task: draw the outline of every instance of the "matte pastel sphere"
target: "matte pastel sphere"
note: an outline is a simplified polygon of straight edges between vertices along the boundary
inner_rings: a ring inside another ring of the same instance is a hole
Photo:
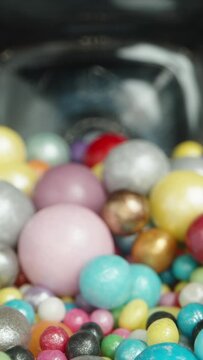
[[[27,141],[27,151],[29,159],[35,159],[44,161],[50,165],[54,166],[68,162],[70,157],[70,152],[69,147],[65,140],[57,134],[51,133],[41,133],[31,136]]]
[[[55,167],[47,171],[43,178],[37,184],[34,195],[34,202],[37,208],[39,209],[60,203],[68,203],[81,205],[90,209],[98,213],[106,201],[106,195],[101,183],[97,179],[88,168],[82,165],[72,163]]]
[[[34,208],[32,203],[30,199],[20,191],[10,184],[6,182],[0,181],[0,239],[0,243],[2,243],[11,246],[15,246],[18,240],[19,235],[22,229],[26,223],[31,217],[34,213]]]
[[[110,152],[105,161],[104,172],[104,181],[108,191],[112,192],[116,190],[125,189],[134,191],[140,194],[147,194],[151,189],[163,176],[167,174],[170,168],[169,160],[162,150],[153,143],[143,140],[130,140],[118,146]]]
[[[112,309],[121,305],[125,303],[128,299],[130,295],[131,278],[130,273],[130,267],[128,263],[124,259],[119,256],[115,255],[110,255],[108,256],[101,256],[94,259],[87,264],[82,270],[80,276],[80,289],[81,293],[88,303],[95,306],[108,309]]]
[[[40,284],[48,288],[59,295],[73,295],[77,292],[79,283],[79,275],[82,268],[86,265],[88,261],[97,256],[107,254],[112,254],[114,250],[113,240],[107,227],[104,223],[98,216],[88,209],[75,205],[62,204],[43,209],[37,213],[24,228],[19,241],[19,259],[24,272],[30,281],[34,284]]]
[[[134,264],[136,265],[131,265],[131,282],[132,280],[130,300],[137,299],[141,299],[145,301],[148,305],[150,307],[154,307],[158,302],[160,298],[161,292],[161,284],[162,284],[160,279],[156,272],[151,268],[149,266],[142,264]]]

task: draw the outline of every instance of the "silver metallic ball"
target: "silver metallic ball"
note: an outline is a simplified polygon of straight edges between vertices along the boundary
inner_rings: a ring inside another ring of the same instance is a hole
[[[144,140],[130,140],[118,146],[112,150],[106,159],[104,165],[104,180],[107,190],[110,192],[121,189],[130,190],[144,195],[148,194],[152,187],[164,176],[170,171],[170,164],[169,160],[162,150],[159,147],[152,143]]]
[[[19,266],[17,256],[13,249],[3,244],[0,244],[0,288],[2,288],[8,286],[13,285],[17,277],[19,270]]]
[[[22,347],[27,347],[31,334],[31,327],[24,315],[18,311],[14,309],[9,307],[1,306],[0,309],[0,351],[5,351],[14,346],[19,345],[24,346]]]
[[[196,172],[201,175],[203,175],[203,157],[183,157],[179,158],[171,159],[171,169],[172,171],[181,170],[190,170]]]
[[[2,243],[11,246],[15,246],[17,242],[20,233],[22,229],[26,223],[34,213],[34,207],[31,201],[27,196],[17,189],[12,185],[4,181],[0,181],[0,243]]]

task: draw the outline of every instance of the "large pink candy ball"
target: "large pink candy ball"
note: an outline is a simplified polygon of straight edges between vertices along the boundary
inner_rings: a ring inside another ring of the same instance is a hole
[[[84,206],[98,213],[106,201],[106,195],[103,186],[87,167],[83,165],[72,163],[63,165],[60,165],[50,169],[46,173],[38,183],[35,189],[33,199],[37,209],[42,209],[42,208],[61,203],[70,203]]]
[[[94,213],[88,209],[77,205],[65,204],[61,204],[46,208],[36,213],[26,225],[21,234],[19,241],[18,250],[20,263],[24,272],[30,281],[34,284],[45,286],[58,295],[74,295],[78,292],[79,276],[82,267],[86,265],[89,260],[100,255],[107,254],[112,254],[114,250],[113,240],[109,230],[103,221]]]

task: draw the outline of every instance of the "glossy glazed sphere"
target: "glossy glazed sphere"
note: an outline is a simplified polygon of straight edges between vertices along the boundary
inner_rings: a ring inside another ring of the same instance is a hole
[[[19,237],[20,233],[25,225],[34,213],[34,208],[31,201],[22,193],[9,183],[0,180],[0,226],[1,230],[0,235],[0,243],[5,244],[11,246],[15,246]],[[9,256],[13,259],[14,263],[13,270],[14,271],[16,267],[16,260],[14,260],[15,255],[11,254],[11,251],[7,250],[7,256]]]
[[[162,319],[157,320],[151,324],[147,330],[147,343],[149,346],[154,345],[160,343],[171,342],[178,343],[179,341],[179,333],[177,327],[172,319],[164,318]]]
[[[184,287],[180,293],[179,298],[179,302],[182,307],[188,304],[194,303],[198,303],[203,304],[203,284],[195,283],[190,283]]]
[[[33,324],[35,319],[35,313],[33,308],[31,304],[30,305],[27,301],[20,299],[16,299],[8,301],[5,304],[5,306],[10,307],[19,311],[24,315],[30,324]]]
[[[190,226],[187,232],[186,237],[186,244],[190,252],[196,260],[200,262],[201,263],[203,263],[203,214],[196,219],[194,221]]]
[[[102,340],[101,347],[101,351],[102,355],[108,358],[113,359],[114,359],[116,350],[123,340],[123,338],[122,337],[115,334],[111,334],[107,336]]]
[[[81,327],[82,325],[88,322],[89,322],[89,316],[84,310],[80,309],[71,309],[65,316],[63,322],[74,332],[78,331]]]
[[[153,346],[151,346],[146,349],[140,354],[137,356],[136,360],[165,360],[173,360],[177,359],[186,360],[197,360],[196,356],[189,350],[186,348],[180,345],[173,343],[164,343],[160,344],[157,344]]]
[[[3,288],[7,286],[13,285],[18,275],[19,269],[18,259],[16,253],[8,246],[0,243],[0,288]]]
[[[146,327],[146,329],[148,329],[150,325],[154,323],[156,321],[162,319],[169,319],[171,320],[177,325],[176,319],[175,316],[174,317],[171,313],[164,311],[157,311],[153,313],[148,317]]]
[[[203,330],[201,330],[197,336],[194,343],[194,352],[197,357],[199,360],[203,360],[203,351],[202,347],[203,339]]]
[[[200,175],[190,171],[174,171],[158,182],[151,192],[150,200],[151,214],[156,225],[172,234],[176,238],[182,240],[184,239],[187,230],[196,217],[203,213],[203,177]]]
[[[135,233],[141,230],[146,224],[149,220],[149,209],[148,200],[144,197],[135,193],[128,191],[124,190],[120,190],[111,194],[108,199],[101,211],[101,215],[104,220],[114,235],[130,235]]]
[[[146,324],[148,313],[148,307],[146,303],[142,300],[137,299],[131,301],[126,305],[124,307],[119,317],[119,326],[128,330],[131,331],[138,329],[144,329]]]
[[[69,337],[65,330],[60,327],[52,326],[50,326],[41,334],[40,339],[40,345],[42,350],[59,350],[63,352],[65,352],[66,347]]]
[[[190,157],[201,157],[203,154],[203,146],[199,143],[195,141],[188,140],[180,143],[174,148],[172,156],[175,158]]]
[[[192,337],[192,334],[195,327],[199,322],[203,320],[203,305],[201,304],[196,303],[192,303],[183,307],[180,311],[177,318],[178,326],[182,334],[190,338]]]
[[[0,309],[0,339],[1,337],[0,346],[0,351],[5,351],[14,346],[19,345],[27,347],[30,337],[31,332],[30,334],[31,329],[29,324],[25,317],[18,311],[14,309],[7,307],[1,306]]]
[[[140,353],[146,349],[147,345],[142,341],[135,339],[125,339],[118,347],[116,350],[115,356],[114,359],[117,360],[131,360],[136,359],[136,358]]]
[[[123,304],[128,300],[130,293],[131,280],[130,277],[130,267],[128,263],[122,258],[118,256],[114,255],[110,255],[106,256],[101,256],[94,259],[87,264],[82,270],[80,274],[80,289],[81,293],[87,302],[97,307],[101,307],[103,308],[110,309],[114,308]]]
[[[38,314],[41,320],[56,321],[60,322],[61,321],[64,319],[66,312],[65,306],[62,300],[56,297],[49,297],[41,302],[38,307]]]
[[[124,189],[136,192],[140,194],[147,194],[156,183],[165,175],[166,175],[170,168],[169,161],[166,156],[162,151],[162,150],[152,143],[142,140],[130,140],[112,150],[105,160],[104,175],[104,181],[109,193],[117,190]]]
[[[34,202],[37,208],[39,209],[60,203],[68,203],[81,205],[91,209],[94,211],[99,212],[104,204],[106,199],[106,196],[103,188],[101,184],[91,172],[89,169],[82,165],[72,163],[54,167],[47,171],[43,178],[38,183],[35,189],[34,196]]]
[[[41,302],[48,298],[52,296],[54,296],[53,292],[44,287],[40,286],[31,286],[26,289],[23,295],[24,299],[30,303],[35,309],[37,309]]]
[[[167,292],[167,293],[162,295],[159,302],[159,305],[166,306],[178,306],[179,304],[178,299],[178,295],[179,297],[178,293],[170,291],[171,292]]]
[[[201,157],[183,157],[179,158],[173,159],[171,161],[171,169],[172,171],[183,170],[190,170],[195,172],[201,175],[203,175],[203,158]]]
[[[149,266],[153,268],[156,272],[161,272],[167,269],[171,264],[174,258],[176,251],[176,241],[173,236],[170,235],[167,231],[157,228],[153,228],[148,230],[144,231],[137,237],[133,246],[132,247],[132,258],[135,262],[139,262],[144,263]]]
[[[3,164],[17,162],[23,162],[26,158],[26,148],[23,140],[18,133],[17,133],[13,130],[7,127],[1,125],[0,128],[0,165]]]
[[[132,280],[130,300],[137,299],[141,299],[145,301],[149,307],[154,307],[158,302],[160,298],[161,292],[161,281],[159,277],[155,271],[149,267],[145,265],[141,264],[134,264],[136,265],[131,265],[131,282]]]
[[[79,275],[82,267],[86,265],[88,261],[97,256],[104,254],[113,253],[114,249],[112,238],[108,229],[101,219],[95,214],[88,209],[74,205],[57,205],[42,210],[36,214],[22,232],[19,243],[19,258],[23,269],[28,278],[35,284],[42,284],[59,295],[72,295],[77,292],[79,283]]]
[[[90,331],[94,336],[96,336],[97,339],[99,343],[100,343],[104,335],[102,329],[97,323],[93,322],[86,322],[88,323],[84,323],[81,327],[81,331],[82,330]]]
[[[21,346],[14,346],[6,351],[7,355],[9,356],[11,360],[34,360],[34,357],[32,353],[28,350]]]
[[[97,309],[93,311],[90,316],[91,321],[92,321],[99,325],[100,326],[103,333],[105,335],[109,334],[112,330],[114,326],[114,319],[112,314],[110,311],[103,309]]]
[[[67,345],[66,352],[66,356],[70,359],[77,357],[77,356],[86,355],[93,356],[91,355],[98,356],[100,355],[100,348],[99,343],[97,339],[91,332],[83,330],[82,330],[71,336]]]
[[[38,177],[33,169],[26,163],[18,163],[17,162],[10,164],[0,165],[0,179],[1,181],[5,181],[9,183],[22,192],[30,196],[32,193],[38,179]]]
[[[181,280],[189,280],[190,276],[195,269],[196,269],[198,265],[197,263],[191,255],[187,254],[180,256],[175,259],[172,265],[172,272],[176,279]]]
[[[0,289],[0,305],[4,304],[8,301],[16,299],[22,299],[22,295],[20,291],[15,287],[8,287]]]
[[[70,153],[69,147],[65,140],[58,135],[53,133],[43,133],[34,135],[28,139],[26,143],[27,147],[28,159],[40,160],[44,161],[50,165],[54,166],[65,163],[69,161]]]
[[[105,159],[112,149],[119,145],[127,140],[127,138],[121,135],[115,134],[107,133],[101,135],[90,143],[85,154],[84,161],[87,166],[92,167],[97,164],[105,160]]]
[[[117,248],[120,250],[123,255],[130,255],[132,247],[133,244],[137,236],[137,234],[132,234],[134,235],[122,236],[114,236],[115,243]]]
[[[37,360],[67,360],[67,359],[64,353],[59,350],[45,350],[41,352],[40,352],[38,356],[37,355]]]

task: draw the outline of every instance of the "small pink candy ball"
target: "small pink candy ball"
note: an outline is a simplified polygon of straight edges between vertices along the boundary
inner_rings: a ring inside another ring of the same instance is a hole
[[[61,204],[45,208],[34,215],[24,228],[19,239],[18,250],[20,264],[24,272],[31,283],[44,286],[58,295],[74,295],[78,292],[79,284],[79,275],[82,268],[92,259],[98,256],[112,254],[114,250],[113,240],[109,230],[101,218],[90,210],[86,208],[76,205]]]
[[[110,311],[103,309],[98,309],[94,311],[93,311],[91,315],[90,316],[90,321],[93,322],[97,323],[101,328],[103,332],[104,335],[108,335],[112,330],[114,325],[114,321],[113,316]]]
[[[96,212],[100,211],[106,200],[106,195],[103,187],[101,183],[92,173],[88,168],[83,165],[72,163],[61,165],[49,169],[46,173],[39,181],[36,186],[33,197],[34,203],[37,209],[41,209],[55,204],[64,203],[77,204],[91,209]]]
[[[66,313],[65,317],[63,321],[65,324],[67,326],[74,332],[78,331],[82,325],[90,321],[89,315],[84,311],[85,310],[75,308]]]
[[[112,333],[120,336],[124,338],[128,338],[130,334],[130,331],[126,329],[122,328],[119,328],[115,329]]]
[[[59,350],[45,350],[41,352],[40,352],[37,357],[37,360],[67,360],[67,359],[64,353]]]
[[[174,292],[167,292],[167,293],[162,295],[159,302],[159,305],[163,306],[167,306],[171,307],[175,306],[179,306],[178,303],[178,298],[179,294]]]

